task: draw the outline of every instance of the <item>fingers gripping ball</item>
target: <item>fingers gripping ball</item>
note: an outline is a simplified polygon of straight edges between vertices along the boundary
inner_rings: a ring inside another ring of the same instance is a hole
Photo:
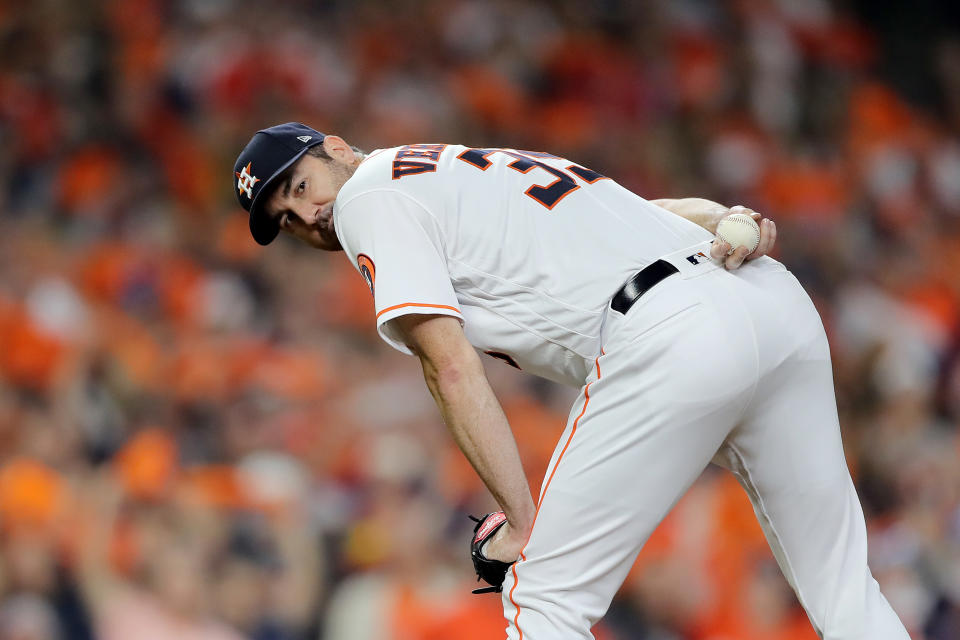
[[[511,564],[496,560],[486,558],[482,552],[482,547],[507,521],[505,514],[501,512],[489,513],[479,519],[472,516],[469,517],[476,522],[470,545],[471,558],[479,580],[482,579],[492,586],[472,590],[476,594],[495,592],[501,592],[506,573]]]
[[[760,230],[758,225],[749,214],[737,213],[726,217],[717,225],[716,236],[722,241],[729,243],[731,247],[729,254],[742,245],[748,248],[748,253],[753,252],[758,246],[760,239]]]

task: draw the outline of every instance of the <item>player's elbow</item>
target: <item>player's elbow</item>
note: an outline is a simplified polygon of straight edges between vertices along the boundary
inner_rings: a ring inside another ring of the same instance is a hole
[[[460,357],[426,358],[421,358],[426,382],[434,396],[447,397],[458,394],[460,390],[473,384],[478,376],[483,376],[483,370],[475,353],[471,352]]]
[[[424,362],[424,373],[428,386],[438,391],[442,391],[455,388],[463,384],[469,377],[469,365],[466,363],[446,360],[442,362]]]

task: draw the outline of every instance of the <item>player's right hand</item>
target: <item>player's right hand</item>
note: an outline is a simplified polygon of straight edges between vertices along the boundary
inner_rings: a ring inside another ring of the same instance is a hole
[[[713,242],[710,253],[714,259],[723,261],[726,269],[731,270],[739,268],[743,262],[752,260],[768,254],[772,249],[775,243],[777,234],[776,226],[773,220],[767,218],[763,218],[761,214],[741,205],[737,205],[730,208],[718,221],[732,214],[741,213],[750,215],[757,223],[760,229],[760,239],[758,245],[754,251],[748,253],[747,247],[739,247],[730,254],[731,245],[718,239]]]

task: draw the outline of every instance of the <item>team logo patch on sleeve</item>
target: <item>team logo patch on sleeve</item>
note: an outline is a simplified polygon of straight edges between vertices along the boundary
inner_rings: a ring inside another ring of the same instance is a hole
[[[364,254],[359,254],[357,258],[358,267],[361,274],[368,285],[372,295],[375,295],[375,266],[373,260],[368,256]]]

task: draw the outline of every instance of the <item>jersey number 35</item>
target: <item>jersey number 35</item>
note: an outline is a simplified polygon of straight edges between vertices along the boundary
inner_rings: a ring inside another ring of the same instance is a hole
[[[502,149],[485,149],[471,148],[461,153],[457,158],[472,165],[485,172],[493,163],[488,157],[499,152],[515,159],[506,166],[525,175],[535,168],[540,168],[556,177],[550,184],[534,184],[525,191],[526,195],[551,211],[564,197],[580,188],[576,178],[578,178],[587,184],[592,184],[606,177],[580,165],[572,164],[561,170],[536,159],[558,158],[548,153]]]

